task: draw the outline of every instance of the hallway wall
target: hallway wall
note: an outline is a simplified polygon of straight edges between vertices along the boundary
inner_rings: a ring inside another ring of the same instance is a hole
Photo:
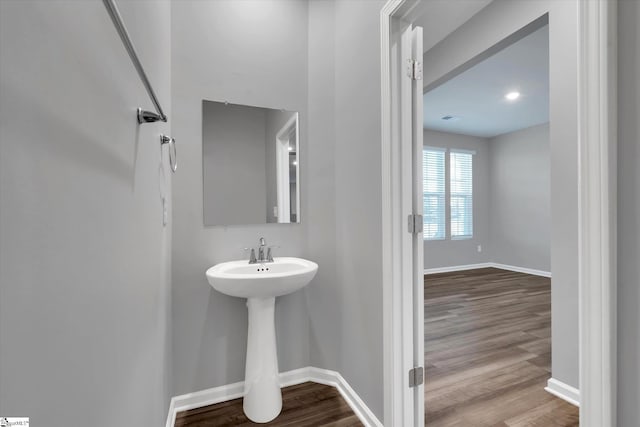
[[[379,17],[386,0],[335,1],[335,99],[336,265],[336,277],[341,288],[340,299],[342,321],[339,330],[334,332],[341,338],[332,345],[339,345],[341,362],[340,372],[379,419],[383,419],[383,398],[384,394],[383,369],[382,257],[381,216],[382,197],[381,162],[380,33]]]
[[[0,1],[0,273],[0,415],[29,417],[33,426],[66,427],[70,425],[112,426],[116,423],[139,426],[159,426],[165,423],[170,393],[170,314],[171,176],[165,150],[160,150],[159,133],[170,133],[170,125],[161,123],[138,126],[134,115],[137,107],[151,108],[149,99],[102,1]],[[171,123],[169,34],[170,16],[169,2],[118,2],[121,14],[160,101]],[[169,225],[163,226],[163,197],[169,212]]]

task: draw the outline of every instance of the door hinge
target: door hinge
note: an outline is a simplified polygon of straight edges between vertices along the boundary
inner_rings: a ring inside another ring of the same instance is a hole
[[[423,76],[422,62],[417,60],[411,59],[408,60],[407,75],[413,80],[421,80]]]
[[[423,384],[424,382],[424,368],[420,366],[418,367],[412,368],[409,372],[409,387],[411,388],[416,387]]]
[[[408,216],[408,232],[414,234],[418,234],[422,232],[423,230],[423,215],[411,214],[409,215]]]

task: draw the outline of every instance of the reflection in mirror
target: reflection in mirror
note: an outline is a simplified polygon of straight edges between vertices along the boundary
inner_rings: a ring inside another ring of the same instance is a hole
[[[204,225],[209,226],[278,223],[300,223],[299,150],[299,114],[295,112],[203,100],[203,195]]]

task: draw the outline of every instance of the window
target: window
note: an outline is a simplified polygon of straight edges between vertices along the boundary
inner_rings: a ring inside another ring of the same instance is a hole
[[[424,147],[423,152],[423,232],[424,240],[443,240],[447,238],[447,218],[449,222],[448,226],[450,239],[454,240],[473,238],[473,156],[476,152],[453,149],[449,153],[448,164],[445,160],[446,149],[440,148]],[[446,210],[447,202],[449,206],[449,216],[447,217]]]
[[[441,240],[445,239],[445,151],[442,149],[423,148],[423,235],[425,240]]]
[[[451,238],[456,239],[471,238],[473,235],[473,200],[472,191],[473,171],[472,173],[473,155],[469,152],[452,151],[450,154],[450,186]]]

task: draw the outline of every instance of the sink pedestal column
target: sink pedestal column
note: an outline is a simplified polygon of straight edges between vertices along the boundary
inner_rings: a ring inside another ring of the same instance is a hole
[[[251,298],[247,299],[248,315],[248,337],[245,376],[243,408],[246,416],[252,421],[259,423],[269,422],[278,416],[282,408],[282,397],[280,388],[275,333],[275,297],[269,298]]]

